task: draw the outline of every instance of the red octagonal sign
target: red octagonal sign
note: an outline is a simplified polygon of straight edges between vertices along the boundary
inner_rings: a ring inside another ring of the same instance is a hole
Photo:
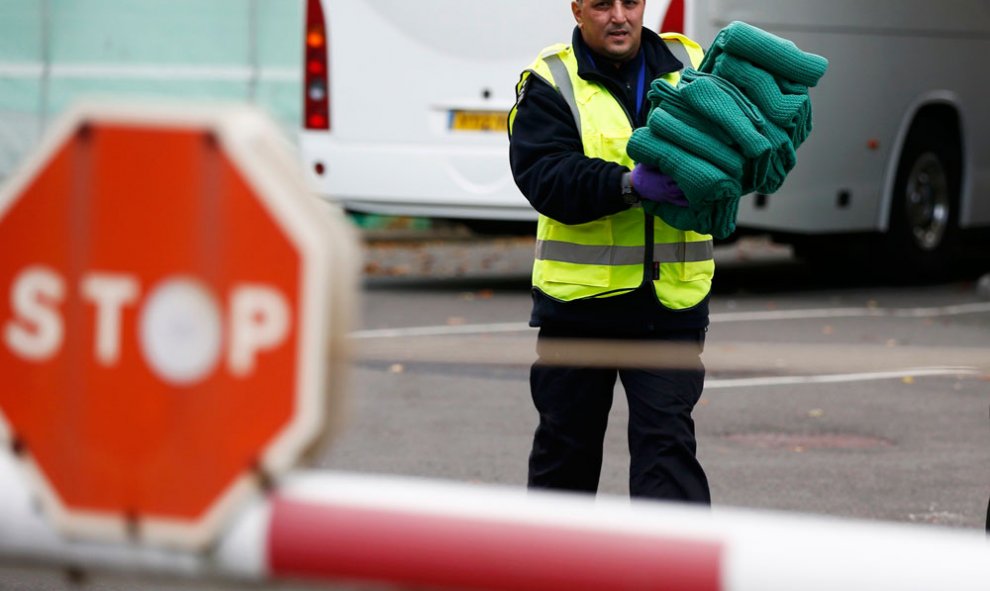
[[[305,191],[268,120],[249,109],[208,110],[79,108],[62,120],[42,150],[0,194],[0,432],[36,475],[45,501],[62,529],[73,533],[199,548],[215,536],[238,499],[253,490],[252,484],[295,463],[324,433],[335,395],[328,387],[337,377],[328,375],[333,312],[330,275],[348,275],[347,265],[335,265],[331,235],[349,235],[344,223]]]

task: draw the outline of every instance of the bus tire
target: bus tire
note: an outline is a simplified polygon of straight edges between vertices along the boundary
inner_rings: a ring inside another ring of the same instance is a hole
[[[958,136],[938,118],[929,117],[918,120],[909,133],[899,160],[892,198],[889,229],[886,239],[886,264],[898,272],[905,272],[910,277],[929,277],[947,269],[959,249],[959,216],[961,177],[961,160]]]

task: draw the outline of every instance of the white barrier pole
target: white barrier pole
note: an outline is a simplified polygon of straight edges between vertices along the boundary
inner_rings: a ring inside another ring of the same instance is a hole
[[[527,492],[523,490],[320,472],[301,472],[290,475],[270,498],[260,499],[240,515],[208,555],[62,540],[37,514],[8,457],[0,453],[0,558],[40,561],[46,564],[177,576],[256,580],[299,578],[327,582],[347,580],[373,581],[405,587],[516,590],[632,589],[764,591],[884,590],[915,591],[942,589],[985,591],[990,583],[990,546],[982,532],[719,509],[709,510],[613,498]]]

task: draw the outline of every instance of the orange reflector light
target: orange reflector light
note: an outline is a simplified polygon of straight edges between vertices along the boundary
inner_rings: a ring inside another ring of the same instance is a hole
[[[325,36],[322,30],[316,29],[309,31],[307,37],[307,45],[312,48],[322,47],[325,43]]]

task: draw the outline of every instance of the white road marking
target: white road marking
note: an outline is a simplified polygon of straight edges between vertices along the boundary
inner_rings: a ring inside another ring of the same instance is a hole
[[[486,334],[537,331],[524,322],[509,323],[477,324],[428,326],[416,327],[384,329],[376,329],[357,331],[350,333],[350,338],[361,339],[390,338],[398,338],[422,336],[439,336],[473,334]]]
[[[848,318],[867,317],[909,318],[929,318],[990,312],[990,302],[975,303],[935,307],[913,308],[879,308],[875,307],[855,308],[835,308],[796,310],[783,310],[717,313],[711,314],[711,323],[759,321],[772,321],[796,319]]]
[[[705,390],[765,386],[794,385],[855,382],[922,377],[975,375],[981,373],[973,367],[934,367],[932,368],[910,368],[902,370],[892,371],[854,373],[846,374],[830,374],[806,376],[782,376],[728,379],[706,379],[705,384]]]
[[[857,318],[861,317],[888,318],[929,318],[969,314],[990,313],[990,302],[975,303],[935,307],[913,308],[835,308],[712,313],[710,317],[712,324],[739,322],[757,322],[835,318]],[[446,325],[364,330],[352,332],[350,336],[355,339],[396,338],[423,336],[435,336],[521,332],[536,331],[523,322],[503,323]]]

